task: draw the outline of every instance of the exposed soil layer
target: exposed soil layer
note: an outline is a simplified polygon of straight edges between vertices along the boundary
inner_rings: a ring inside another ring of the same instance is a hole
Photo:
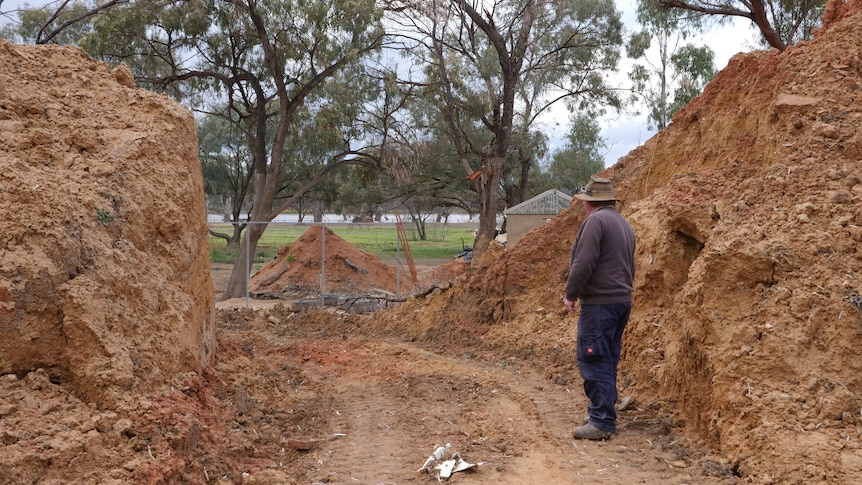
[[[2,359],[32,362],[0,375],[0,483],[437,483],[436,477],[418,470],[436,447],[449,444],[477,469],[454,474],[455,483],[862,483],[862,376],[862,133],[862,2],[829,2],[825,26],[814,39],[786,50],[740,54],[667,128],[607,170],[638,237],[635,308],[625,336],[619,386],[626,399],[617,434],[608,442],[573,442],[570,430],[582,420],[587,406],[575,364],[575,319],[560,304],[568,253],[584,212],[576,204],[510,248],[487,251],[480,260],[435,278],[447,283],[423,298],[412,297],[397,308],[366,315],[316,310],[293,312],[285,302],[220,302],[216,313],[218,349],[210,365],[193,369],[167,366],[158,373],[134,372],[123,399],[103,400],[87,392],[87,373],[63,379],[55,349]],[[5,180],[21,180],[47,160],[53,179],[14,227],[51,228],[50,238],[5,237],[5,248],[41,241],[15,258],[3,254],[0,315],[5,326],[55,314],[57,303],[24,307],[21,295],[63,275],[97,279],[103,266],[125,275],[137,292],[120,292],[121,278],[77,298],[79,308],[98,308],[100,315],[131,315],[138,325],[97,341],[116,356],[152,341],[166,362],[183,353],[187,342],[171,334],[194,304],[175,295],[198,294],[212,306],[212,284],[188,262],[164,274],[153,269],[201,257],[180,225],[203,230],[205,215],[183,217],[174,210],[145,212],[153,231],[140,234],[124,223],[114,186],[140,187],[144,173],[115,178],[98,196],[58,181],[88,178],[94,169],[114,174],[119,163],[103,151],[101,138],[74,151],[101,155],[80,165],[45,155],[55,139],[71,147],[84,122],[73,132],[52,132],[50,126],[81,117],[123,78],[120,70],[108,85],[98,81],[111,71],[69,48],[0,45],[1,72],[0,137],[28,163],[3,158]],[[327,267],[339,267],[346,292],[392,288],[388,269],[345,246]],[[93,260],[75,273],[44,272],[39,258],[99,230],[111,238],[85,241],[70,261]],[[30,101],[20,78],[31,82],[50,75],[68,82],[68,90],[43,89],[58,100],[76,92],[78,111],[50,110],[50,99]],[[320,278],[314,270],[275,285],[277,273],[312,255],[313,239],[307,249],[292,247],[256,279],[276,286]],[[75,347],[57,338],[61,352],[105,371],[92,382],[118,371],[91,346]],[[1,193],[4,219],[39,181],[29,179]],[[181,111],[141,93],[141,101],[116,118],[137,120],[142,106],[158,106],[150,116]],[[166,244],[158,259],[128,259],[122,249],[145,244]],[[141,190],[161,202],[183,193],[179,186]],[[105,227],[92,206],[110,208],[115,221]],[[154,156],[148,163],[150,172],[179,165]],[[41,138],[24,128],[47,115],[54,122],[40,125]],[[170,153],[151,137],[144,153]],[[11,277],[9,268],[24,261],[28,270]],[[186,145],[166,132],[166,146]],[[100,292],[119,292],[112,305]],[[186,250],[162,241],[185,241]]]
[[[0,313],[0,373],[22,375],[39,368],[77,396],[100,406],[116,406],[132,392],[150,391],[166,384],[175,373],[201,369],[212,361],[215,351],[213,302],[208,257],[202,180],[192,113],[166,97],[135,89],[128,69],[95,62],[75,48],[19,46],[0,40]]]

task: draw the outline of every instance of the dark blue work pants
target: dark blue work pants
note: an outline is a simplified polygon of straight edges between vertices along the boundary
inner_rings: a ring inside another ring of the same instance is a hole
[[[617,385],[617,367],[620,359],[622,335],[631,313],[631,302],[611,304],[591,305],[581,305],[578,323],[577,361],[584,384],[584,391],[590,402],[588,413],[592,424],[603,431],[616,432],[616,412],[615,405],[618,396]]]

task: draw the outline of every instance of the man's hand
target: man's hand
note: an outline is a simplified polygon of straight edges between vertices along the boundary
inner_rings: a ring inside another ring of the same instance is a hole
[[[576,311],[577,303],[576,301],[574,302],[564,297],[563,298],[563,302],[567,310],[571,313],[575,313]]]

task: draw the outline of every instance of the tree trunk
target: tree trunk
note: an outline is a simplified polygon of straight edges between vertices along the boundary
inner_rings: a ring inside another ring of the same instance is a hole
[[[423,241],[427,240],[425,221],[420,217],[413,217],[414,226],[416,229],[419,240]]]
[[[483,173],[478,179],[477,187],[479,190],[480,202],[479,229],[473,245],[473,256],[472,261],[474,265],[489,246],[495,235],[497,210],[498,190],[503,162],[503,158],[492,156],[483,156],[484,162],[482,167]]]
[[[531,159],[522,159],[520,165],[520,177],[518,189],[518,199],[514,205],[524,202],[528,199],[529,191],[529,175],[531,167]]]
[[[239,246],[242,236],[242,231],[246,225],[244,224],[233,224],[233,232],[230,238],[227,242],[227,248],[230,249],[236,248]]]
[[[245,295],[248,285],[248,280],[252,263],[249,259],[253,259],[260,238],[263,232],[264,224],[247,224],[248,237],[243,237],[240,243],[237,257],[228,282],[226,290],[221,299],[226,300],[232,298],[238,298]]]
[[[223,222],[230,222],[231,220],[232,198],[228,196],[226,202],[223,198]]]
[[[783,52],[787,49],[787,45],[771,25],[764,6],[761,0],[756,0],[751,2],[752,19],[759,29],[769,45]]]

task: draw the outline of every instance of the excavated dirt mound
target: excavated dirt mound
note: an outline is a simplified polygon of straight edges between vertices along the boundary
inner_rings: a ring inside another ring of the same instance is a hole
[[[0,373],[22,375],[36,368],[45,369],[52,381],[59,382],[81,399],[101,405],[122,400],[129,390],[151,390],[165,384],[172,374],[199,369],[211,361],[215,350],[213,297],[209,272],[202,177],[198,159],[194,120],[189,111],[163,96],[135,89],[127,67],[111,70],[107,64],[94,62],[77,49],[13,45],[0,40],[0,205]]]
[[[250,280],[250,289],[253,293],[305,297],[321,294],[321,271],[325,278],[323,289],[325,293],[337,293],[353,295],[365,295],[382,291],[394,294],[401,292],[408,293],[413,285],[409,273],[399,276],[397,267],[385,264],[374,255],[356,248],[327,228],[323,234],[321,225],[310,228],[296,241],[279,249],[277,257],[265,264]]]
[[[0,40],[0,305],[0,483],[70,483],[88,474],[96,477],[79,482],[101,483],[112,467],[111,450],[128,442],[131,410],[140,410],[142,393],[163,391],[212,364],[216,350],[214,301],[210,276],[205,207],[194,120],[190,112],[166,97],[134,88],[130,70],[93,61],[78,49],[41,46],[18,46]],[[117,467],[129,459],[113,459]]]
[[[380,295],[387,293],[396,297],[409,295],[444,281],[452,281],[466,271],[468,265],[462,261],[456,260],[433,268],[417,269],[417,278],[414,284],[407,264],[402,268],[384,263],[375,255],[357,248],[327,228],[322,239],[321,225],[310,228],[297,240],[279,249],[278,254],[250,278],[250,291],[259,297],[268,297],[292,300],[318,296],[321,292],[357,296]],[[325,283],[321,289],[321,274],[324,274]]]

